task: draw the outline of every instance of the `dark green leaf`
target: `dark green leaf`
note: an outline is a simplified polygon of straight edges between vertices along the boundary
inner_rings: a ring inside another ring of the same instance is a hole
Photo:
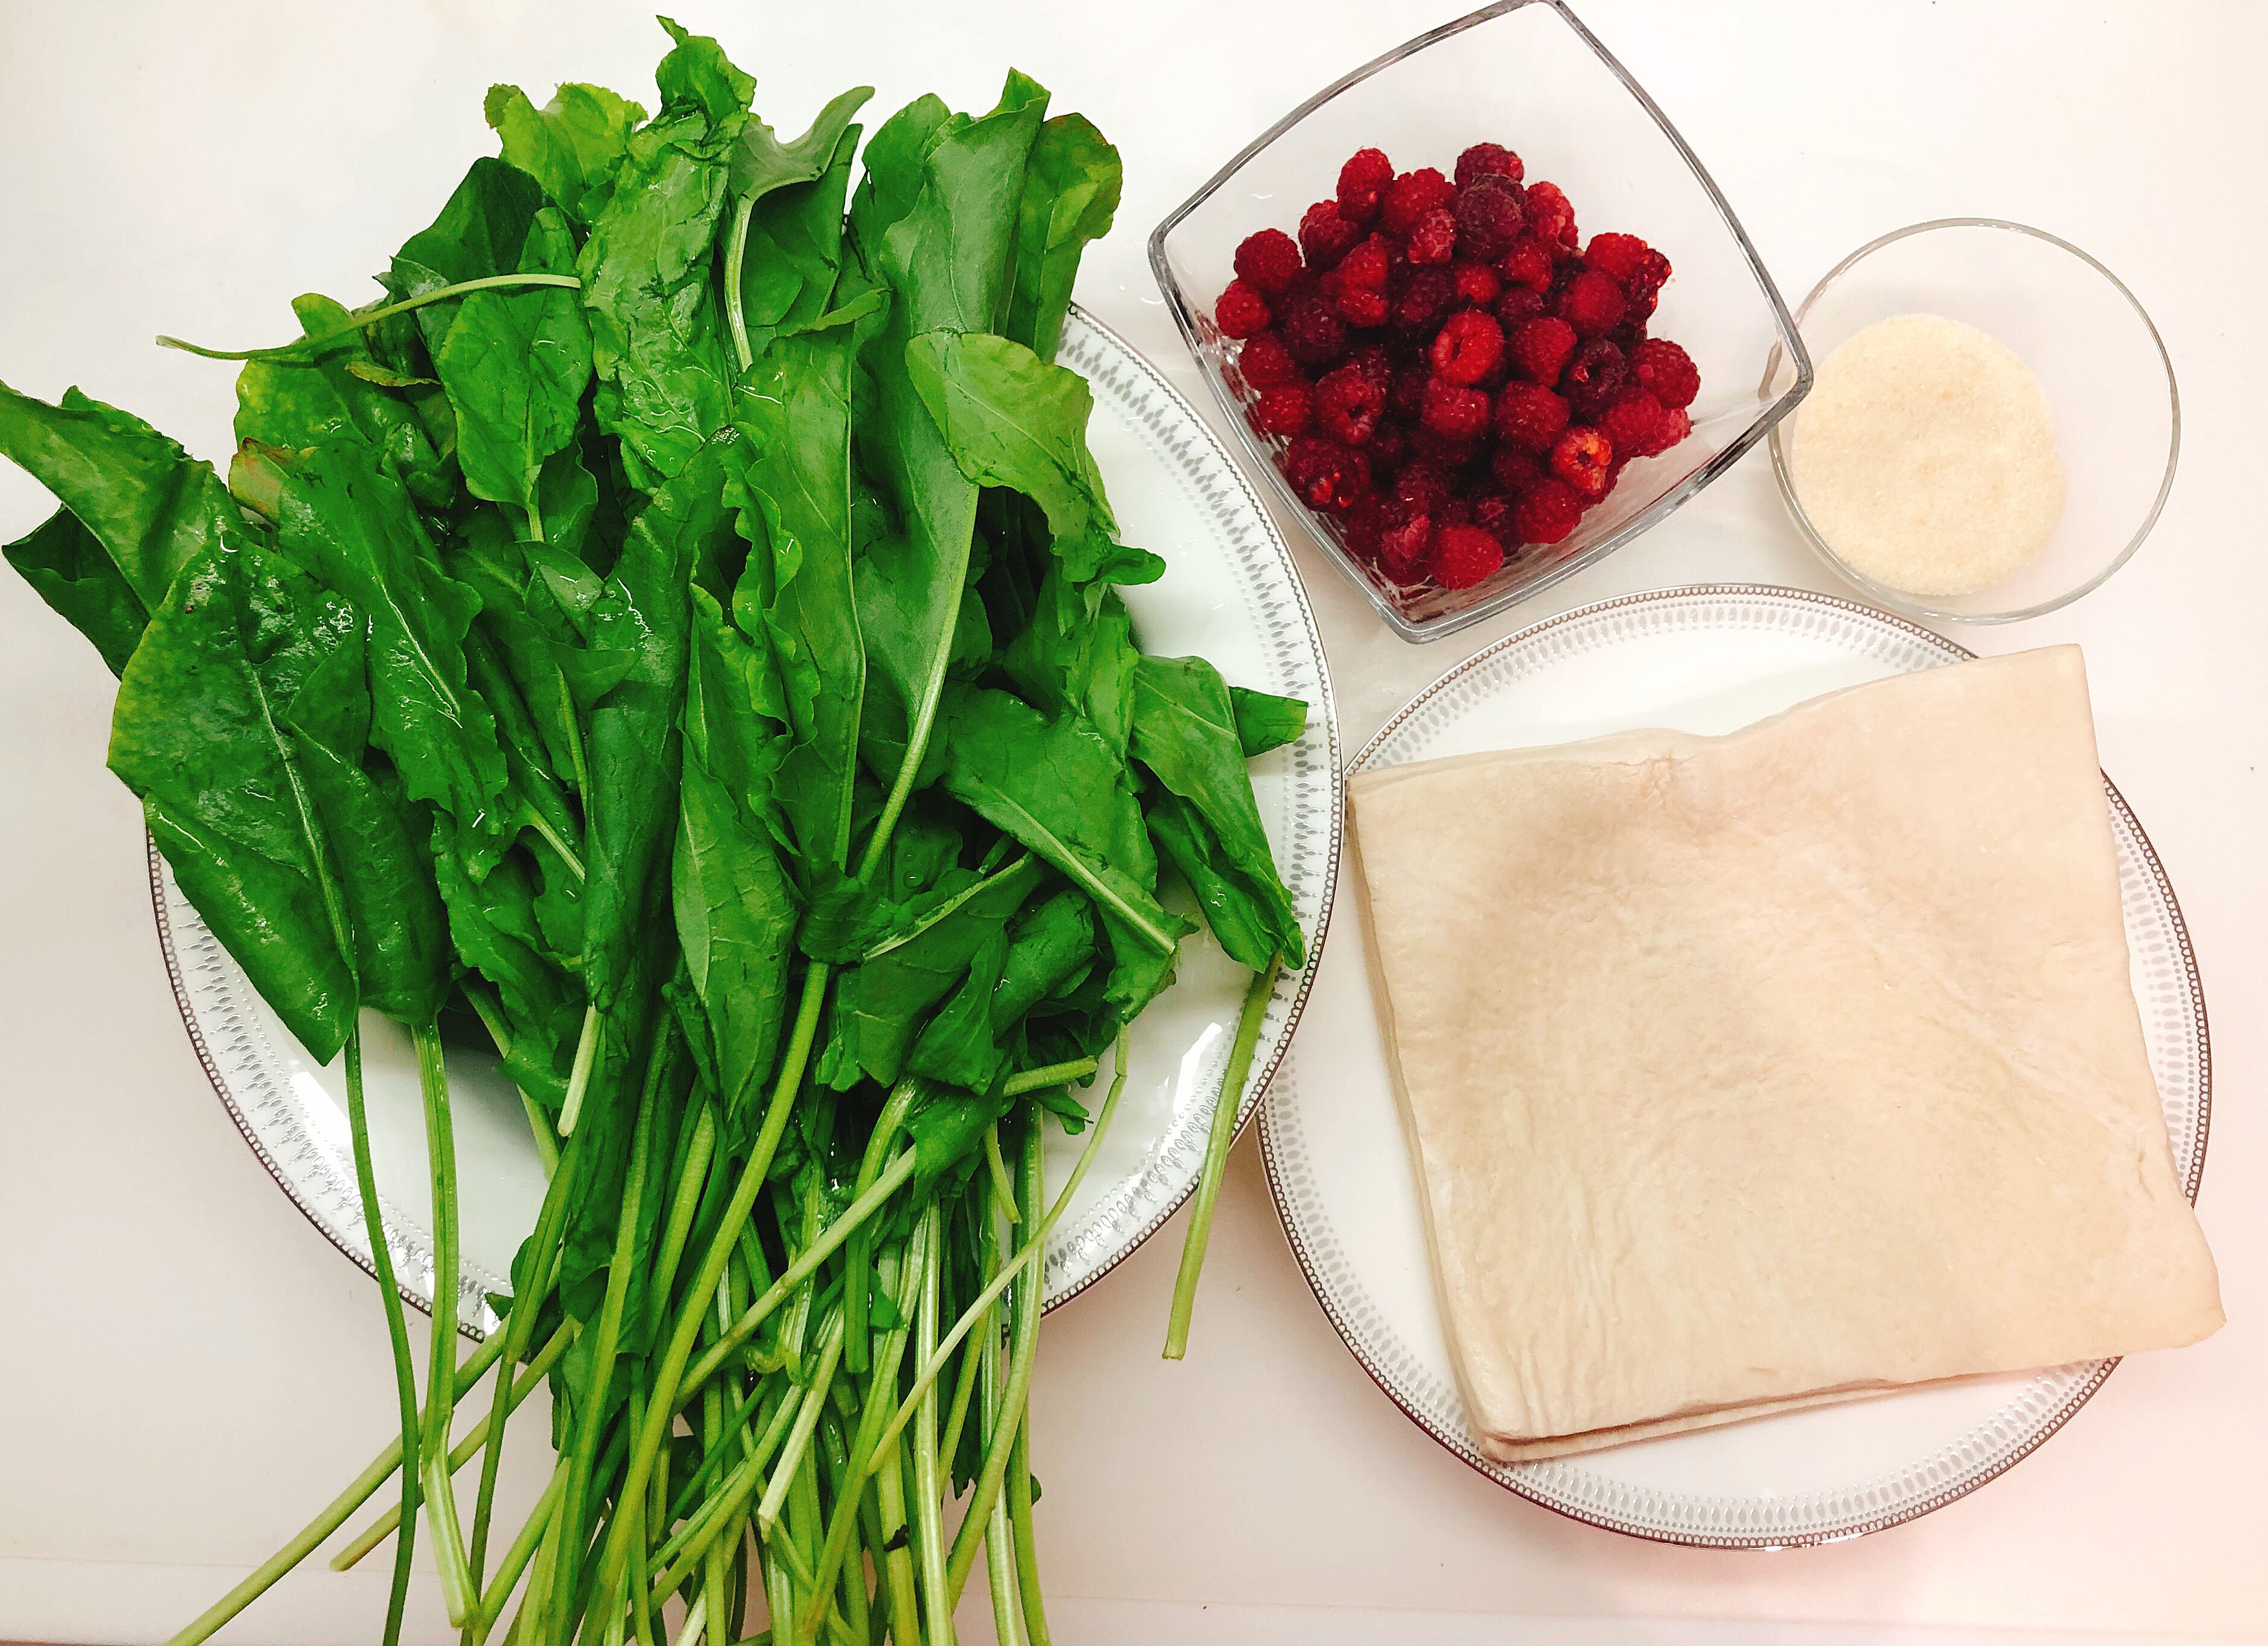
[[[1309,705],[1302,699],[1232,686],[1228,689],[1239,741],[1244,756],[1248,759],[1296,742],[1304,734]]]
[[[712,124],[723,124],[746,114],[755,90],[755,79],[733,64],[713,36],[694,35],[666,17],[659,19],[675,42],[657,68],[656,78],[666,111],[672,105],[686,102],[695,104]]]
[[[486,122],[500,135],[504,159],[536,178],[550,198],[577,223],[588,223],[585,197],[608,181],[628,146],[630,133],[645,117],[642,107],[602,87],[565,83],[541,111],[517,86],[496,85],[490,89],[483,106]]]
[[[1118,153],[1086,117],[1074,114],[1049,118],[1042,127],[1032,149],[1020,205],[1013,285],[999,333],[1027,346],[1042,360],[1054,360],[1083,247],[1108,231],[1120,199],[1122,174]]]
[[[938,331],[915,336],[907,344],[905,370],[962,474],[979,484],[1010,487],[1041,504],[1054,536],[1069,543],[1116,537],[1116,525],[1103,493],[1101,476],[1085,440],[1093,396],[1084,379],[1066,368],[1048,364],[1022,344],[1000,336]]]
[[[163,602],[176,573],[193,556],[217,543],[221,528],[239,517],[210,464],[190,459],[179,445],[139,419],[70,388],[54,407],[0,385],[0,450],[47,487],[98,541],[146,612]]]
[[[114,675],[122,673],[147,624],[147,610],[94,535],[67,509],[61,509],[21,540],[0,547],[0,551],[50,607],[91,639]]]

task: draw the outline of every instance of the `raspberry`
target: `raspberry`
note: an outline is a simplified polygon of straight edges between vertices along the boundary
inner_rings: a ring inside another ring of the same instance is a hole
[[[1296,284],[1305,271],[1299,247],[1288,234],[1272,227],[1254,233],[1241,243],[1233,256],[1236,276],[1268,297],[1280,296]]]
[[[1349,221],[1366,226],[1377,217],[1386,192],[1395,177],[1388,158],[1377,148],[1365,148],[1350,158],[1339,172],[1336,200],[1340,214]]]
[[[1214,313],[1216,323],[1226,336],[1233,338],[1250,337],[1269,327],[1271,317],[1267,303],[1256,290],[1241,280],[1233,280],[1217,299]]]
[[[1345,349],[1345,328],[1337,312],[1319,291],[1294,298],[1287,306],[1280,328],[1285,344],[1294,359],[1307,365],[1319,365],[1336,359]]]
[[[1454,192],[1449,181],[1437,169],[1427,167],[1400,174],[1384,195],[1381,210],[1382,224],[1388,232],[1400,236],[1408,236],[1421,218],[1429,211],[1451,205]]]
[[[1522,321],[1541,314],[1544,306],[1540,293],[1523,285],[1507,285],[1496,302],[1493,312],[1509,336],[1513,328]]]
[[[1391,381],[1393,367],[1388,351],[1382,343],[1372,341],[1349,351],[1347,363],[1359,369],[1383,392]]]
[[[1304,382],[1294,381],[1263,390],[1248,410],[1248,417],[1254,429],[1264,435],[1292,437],[1304,433],[1309,426],[1313,411],[1313,393]]]
[[[1364,237],[1362,226],[1342,217],[1335,201],[1325,201],[1314,203],[1301,218],[1298,240],[1311,269],[1320,271],[1332,267]]]
[[[1445,474],[1428,461],[1415,458],[1404,465],[1395,479],[1394,498],[1413,512],[1432,515],[1447,503],[1451,491]]]
[[[1641,324],[1634,324],[1626,319],[1624,323],[1610,329],[1606,335],[1606,339],[1623,351],[1626,358],[1642,343],[1646,340],[1646,328]]]
[[[1602,336],[1623,320],[1628,306],[1624,292],[1610,276],[1589,269],[1575,276],[1559,299],[1555,312],[1572,327],[1577,336],[1587,340]]]
[[[1643,263],[1651,248],[1637,236],[1610,232],[1593,235],[1584,253],[1586,267],[1607,275],[1626,287],[1631,277]]]
[[[1314,413],[1325,432],[1345,445],[1357,447],[1369,442],[1386,403],[1384,389],[1359,363],[1339,366],[1322,379],[1316,388]]]
[[[1454,298],[1454,277],[1446,269],[1436,267],[1411,267],[1393,296],[1393,322],[1406,332],[1419,333],[1429,331],[1447,314]]]
[[[1550,316],[1540,316],[1522,321],[1508,333],[1508,348],[1515,370],[1530,381],[1548,385],[1557,382],[1579,342],[1573,328],[1562,320]]]
[[[1475,495],[1470,503],[1471,524],[1502,542],[1510,529],[1511,499],[1506,493],[1495,491],[1484,491]]]
[[[1371,234],[1344,255],[1336,271],[1344,284],[1383,293],[1388,287],[1392,261],[1392,243],[1381,235]]]
[[[1461,262],[1454,264],[1452,271],[1454,283],[1454,300],[1462,305],[1485,308],[1496,302],[1503,288],[1501,279],[1486,262]]]
[[[1310,507],[1340,513],[1349,510],[1369,491],[1368,473],[1360,454],[1322,437],[1309,435],[1295,439],[1282,457],[1282,468],[1296,495]]]
[[[1407,454],[1408,438],[1403,425],[1382,417],[1375,428],[1366,449],[1376,474],[1392,474],[1403,466]]]
[[[1613,465],[1615,448],[1608,437],[1594,428],[1571,428],[1553,447],[1550,456],[1551,471],[1583,498],[1594,500],[1604,495],[1607,489],[1609,470]]]
[[[1343,282],[1336,292],[1336,304],[1338,314],[1347,324],[1364,328],[1374,328],[1384,324],[1392,312],[1389,302],[1383,291]]]
[[[1243,341],[1236,361],[1246,383],[1256,390],[1302,380],[1304,376],[1278,334],[1265,330]]]
[[[1547,477],[1537,482],[1516,497],[1512,512],[1513,530],[1521,543],[1543,545],[1556,543],[1566,537],[1579,523],[1583,506],[1576,493],[1561,481]]]
[[[1397,366],[1388,387],[1388,404],[1394,415],[1413,424],[1422,416],[1425,384],[1431,375],[1428,365],[1423,358]]]
[[[1470,463],[1479,451],[1479,438],[1447,433],[1422,424],[1410,433],[1410,447],[1412,455],[1447,474],[1454,474]],[[1444,523],[1454,516],[1460,504],[1454,495],[1436,513],[1436,525]]]
[[[1656,337],[1639,343],[1628,358],[1631,374],[1638,385],[1653,396],[1665,408],[1682,409],[1691,405],[1700,388],[1698,372],[1689,354],[1675,342]]]
[[[1466,310],[1451,314],[1430,347],[1430,357],[1435,374],[1451,383],[1468,388],[1485,379],[1498,363],[1505,342],[1501,328],[1493,318],[1476,311]]]
[[[1575,417],[1587,421],[1594,419],[1617,398],[1628,372],[1623,351],[1602,338],[1586,343],[1566,368],[1560,384]]]
[[[1691,432],[1690,415],[1683,408],[1673,408],[1665,411],[1650,438],[1639,449],[1639,454],[1648,456],[1659,455],[1683,441]]]
[[[1454,209],[1460,250],[1467,257],[1486,262],[1506,255],[1519,239],[1526,219],[1517,185],[1491,178],[1460,191]]]
[[[1375,492],[1366,492],[1348,513],[1344,528],[1345,545],[1350,552],[1364,561],[1374,561],[1380,555],[1385,520],[1385,503]]]
[[[1475,525],[1448,525],[1437,531],[1430,567],[1432,580],[1445,589],[1463,589],[1477,586],[1501,568],[1505,558],[1503,546],[1494,535]]]
[[[1488,395],[1452,381],[1436,373],[1426,384],[1421,425],[1447,438],[1469,439],[1476,437],[1487,429],[1491,408]]]
[[[1482,175],[1503,176],[1516,183],[1524,178],[1524,165],[1517,154],[1497,144],[1485,142],[1471,145],[1459,156],[1454,166],[1454,181],[1462,188]]]
[[[1449,209],[1439,206],[1422,214],[1410,230],[1405,249],[1408,261],[1414,265],[1434,265],[1448,263],[1458,247],[1457,219]]]
[[[1508,384],[1498,396],[1496,410],[1496,431],[1504,446],[1535,454],[1548,451],[1569,425],[1572,412],[1567,402],[1547,388],[1530,382]]]
[[[1490,466],[1491,475],[1507,498],[1514,496],[1543,476],[1543,471],[1538,459],[1533,453],[1509,443],[1499,443],[1492,453]]]
[[[1398,499],[1386,504],[1379,554],[1379,565],[1395,582],[1409,583],[1419,580],[1421,568],[1432,543],[1434,526],[1429,515]]]
[[[1565,193],[1548,181],[1528,186],[1524,201],[1529,230],[1559,259],[1572,255],[1579,243],[1573,210]]]
[[[1602,413],[1596,426],[1610,442],[1617,462],[1637,454],[1653,436],[1665,412],[1658,398],[1642,388],[1626,392]]]
[[[1472,508],[1469,501],[1462,496],[1454,492],[1440,506],[1435,516],[1434,522],[1437,535],[1443,527],[1469,525],[1472,520]]]
[[[1629,300],[1631,318],[1641,321],[1650,318],[1653,313],[1661,290],[1673,273],[1668,260],[1658,251],[1648,250],[1637,267],[1623,282]]]
[[[1549,248],[1533,235],[1524,235],[1498,261],[1497,269],[1508,285],[1543,293],[1551,284],[1553,262]]]

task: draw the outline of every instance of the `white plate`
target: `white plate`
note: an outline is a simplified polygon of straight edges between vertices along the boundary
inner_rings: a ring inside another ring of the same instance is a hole
[[[1304,698],[1311,706],[1305,735],[1252,764],[1256,800],[1311,951],[1319,949],[1329,917],[1341,840],[1342,777],[1336,719],[1320,638],[1291,557],[1248,483],[1189,404],[1121,339],[1074,306],[1058,358],[1090,380],[1096,402],[1089,438],[1127,540],[1164,555],[1169,570],[1156,584],[1125,591],[1145,649],[1160,654],[1204,654],[1234,683]],[[1084,1288],[1131,1252],[1192,1191],[1248,976],[1203,932],[1185,941],[1175,982],[1136,1022],[1133,1068],[1108,1140],[1044,1258],[1049,1307]],[[313,1067],[180,893],[153,846],[150,859],[159,938],[189,1035],[217,1093],[276,1182],[328,1237],[366,1270],[372,1267],[349,1144],[340,1068]],[[484,1295],[508,1292],[509,1263],[536,1215],[545,1180],[519,1101],[490,1058],[453,1052],[449,1060],[461,1184],[461,1282],[468,1331],[494,1325]],[[379,1194],[396,1273],[406,1296],[424,1307],[434,1285],[423,1133],[415,1066],[406,1031],[364,1015],[366,1093]],[[1240,1123],[1248,1118],[1275,1069],[1307,994],[1312,970],[1279,980],[1266,1018]],[[1047,1169],[1051,1185],[1066,1177],[1081,1142],[1051,1130]]]
[[[1513,1492],[1580,1520],[1643,1538],[1714,1546],[1777,1547],[1838,1540],[1912,1518],[1970,1490],[2019,1460],[2069,1418],[2110,1372],[2114,1360],[1965,1381],[1555,1459],[1504,1466],[1479,1454],[1456,1390],[1440,1325],[1417,1194],[1366,977],[1362,900],[1353,897],[1319,967],[1304,1037],[1279,1075],[1261,1129],[1270,1186],[1290,1241],[1318,1299],[1351,1351],[1407,1415],[1467,1463]],[[1782,588],[1716,585],[1661,591],[1585,607],[1506,638],[1451,671],[1399,712],[1351,764],[1354,771],[1486,749],[1555,744],[1641,726],[1722,734],[1835,688],[1961,661],[1970,653],[1904,620],[1835,598]],[[2210,1068],[2204,1001],[2185,929],[2170,887],[2140,827],[2107,779],[2134,988],[2180,1180],[2195,1200],[2207,1137]]]

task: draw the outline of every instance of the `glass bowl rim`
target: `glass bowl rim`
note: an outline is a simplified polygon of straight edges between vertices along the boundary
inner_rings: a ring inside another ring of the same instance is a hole
[[[1882,585],[1856,571],[1835,553],[1808,518],[1797,496],[1787,460],[1783,424],[1774,424],[1768,441],[1776,483],[1790,517],[1802,539],[1836,573],[1889,609],[1929,620],[1989,625],[2018,622],[2051,613],[2096,589],[2128,562],[2155,528],[2174,483],[2183,439],[2178,380],[2167,346],[2152,317],[2130,288],[2100,260],[2071,241],[2045,230],[2008,219],[1977,216],[1934,218],[1881,234],[1848,254],[1821,277],[1794,313],[1798,329],[1815,305],[1844,274],[1874,252],[1914,236],[1948,229],[1986,229],[2012,233],[2045,242],[2073,256],[2102,277],[2132,310],[2155,349],[2165,374],[2169,411],[2169,448],[2156,494],[2132,535],[2116,555],[2093,576],[2053,597],[2023,608],[1995,612],[1963,612],[1947,609]],[[1776,358],[1766,380],[1782,368]]]
[[[1776,428],[1811,390],[1814,369],[1799,324],[1746,230],[1708,169],[1647,92],[1563,0],[1493,0],[1491,4],[1440,25],[1361,63],[1309,96],[1248,143],[1158,223],[1146,241],[1151,270],[1189,350],[1250,459],[1264,470],[1275,494],[1293,509],[1325,553],[1402,638],[1417,645],[1438,639],[1498,615],[1599,561],[1655,526],[1730,469]],[[1777,337],[1769,353],[1756,413],[1735,438],[1607,537],[1553,565],[1530,582],[1426,619],[1412,619],[1394,606],[1345,552],[1314,524],[1315,512],[1296,498],[1259,447],[1213,372],[1205,369],[1202,340],[1189,303],[1167,260],[1165,243],[1172,232],[1223,188],[1253,158],[1338,95],[1399,62],[1474,26],[1529,6],[1542,6],[1556,15],[1635,100],[1669,144],[1734,240],[1771,315]],[[1792,362],[1796,374],[1785,391],[1768,399],[1771,383]]]

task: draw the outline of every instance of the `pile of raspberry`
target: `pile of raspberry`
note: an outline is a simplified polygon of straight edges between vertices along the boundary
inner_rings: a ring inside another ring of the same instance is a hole
[[[1339,519],[1351,550],[1391,585],[1463,589],[1484,582],[1524,546],[1557,544],[1613,487],[1628,461],[1662,454],[1688,436],[1699,375],[1686,351],[1646,329],[1672,269],[1665,257],[1632,234],[1596,233],[1583,246],[1567,196],[1550,181],[1525,184],[1522,160],[1506,147],[1482,142],[1460,155],[1452,179],[1430,167],[1397,174],[1383,151],[1365,148],[1341,169],[1335,198],[1316,202],[1301,219],[1297,238],[1271,228],[1244,240],[1213,314],[1222,334],[1241,341],[1236,364],[1253,428],[1277,442],[1277,463],[1303,501]]]

